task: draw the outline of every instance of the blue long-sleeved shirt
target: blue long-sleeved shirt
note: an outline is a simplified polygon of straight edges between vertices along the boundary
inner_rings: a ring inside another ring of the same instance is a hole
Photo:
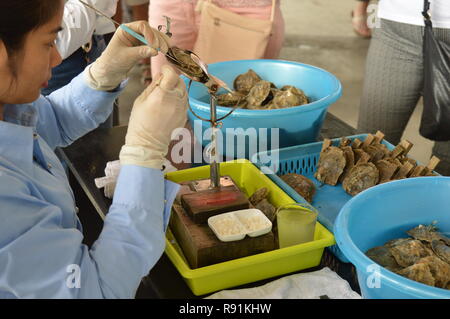
[[[178,185],[164,180],[162,171],[131,165],[124,165],[119,176],[113,203],[106,217],[101,234],[90,250],[82,242],[83,236],[73,195],[63,168],[53,150],[59,146],[66,146],[104,122],[112,110],[113,101],[120,92],[111,93],[92,90],[85,83],[82,73],[68,85],[47,97],[42,96],[30,105],[4,105],[4,120],[0,122],[0,298],[133,298],[142,277],[146,275],[163,253],[165,245],[165,233],[172,203],[178,190]]]

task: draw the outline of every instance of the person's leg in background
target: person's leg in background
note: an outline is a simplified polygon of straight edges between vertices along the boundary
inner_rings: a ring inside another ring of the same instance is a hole
[[[269,41],[264,57],[266,59],[276,59],[279,57],[281,49],[282,49],[285,37],[285,23],[283,15],[280,6],[280,1],[278,1],[275,10],[274,21],[272,33],[271,38]]]
[[[375,133],[378,129],[385,134],[385,139],[394,145],[399,143],[405,128],[415,108],[420,97],[423,84],[422,51],[422,27],[385,20],[381,20],[381,28],[375,29],[368,52],[363,91],[359,113],[358,132],[363,133]]]
[[[445,142],[435,142],[432,152],[432,154],[438,157],[441,161],[437,167],[436,166],[436,171],[443,175],[450,176],[450,141]],[[450,47],[450,29],[433,28],[436,36],[439,40],[445,43]]]
[[[367,38],[371,37],[371,30],[368,26],[367,21],[368,18],[367,13],[367,9],[371,0],[356,0],[354,8],[351,14],[352,20],[352,26],[355,32],[356,33],[361,36]]]

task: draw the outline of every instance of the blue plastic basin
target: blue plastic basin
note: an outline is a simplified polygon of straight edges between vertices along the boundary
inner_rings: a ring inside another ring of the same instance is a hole
[[[258,146],[262,145],[263,148],[257,147],[256,152],[274,148],[303,144],[316,141],[323,123],[328,107],[342,96],[342,87],[340,81],[332,74],[322,69],[312,66],[295,62],[276,60],[241,60],[215,63],[209,65],[209,72],[223,80],[232,88],[234,79],[240,74],[252,69],[265,80],[273,82],[279,88],[285,85],[293,85],[303,90],[312,102],[306,105],[289,108],[273,110],[255,110],[241,109],[237,110],[229,117],[223,121],[223,125],[221,129],[223,138],[221,153],[229,158],[240,158],[236,148],[231,148],[235,154],[229,154],[225,146],[227,141],[237,143],[237,135],[245,135],[245,130],[251,128],[256,129]],[[189,97],[190,104],[195,113],[204,118],[210,118],[209,96],[205,87],[195,81],[190,88]],[[196,127],[193,120],[199,120],[189,111],[189,121],[194,128],[195,138],[205,146],[210,143],[209,135],[205,140],[204,131],[210,127],[209,122],[198,122]],[[267,144],[260,144],[260,128],[279,128],[279,145],[272,145],[271,136],[269,131]],[[218,118],[230,112],[231,108],[218,106],[217,111]],[[247,145],[251,139],[247,138],[245,157],[249,159],[255,152]],[[227,128],[240,128],[244,130],[243,134],[226,133]]]
[[[408,238],[406,231],[421,224],[427,225],[436,220],[439,230],[448,236],[450,229],[450,177],[419,177],[390,182],[373,187],[359,194],[349,201],[341,210],[335,222],[334,231],[337,244],[346,257],[355,265],[363,298],[376,299],[450,298],[450,291],[445,289],[437,288],[416,282],[394,273],[382,267],[377,271],[373,261],[363,254],[369,249],[383,244],[389,240],[397,238]]]

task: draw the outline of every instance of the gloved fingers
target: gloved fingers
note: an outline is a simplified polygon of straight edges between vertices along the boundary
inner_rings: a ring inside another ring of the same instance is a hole
[[[149,86],[145,88],[138,98],[136,99],[135,103],[138,103],[147,99],[148,97],[160,83],[162,75],[163,74],[159,74],[152,82]]]
[[[167,64],[162,67],[162,71],[152,82],[141,94],[135,102],[146,100],[153,91],[159,86],[163,91],[167,92],[174,93],[177,98],[183,98],[187,96],[186,87],[184,83],[173,68]]]
[[[151,29],[153,36],[154,40],[151,44],[151,46],[155,48],[160,49],[162,53],[166,54],[171,46],[170,42],[170,38],[165,34],[158,31],[154,29]]]
[[[144,46],[146,45],[142,46],[138,46],[127,49],[129,53],[130,56],[132,56],[138,60],[145,59],[150,57],[155,56],[158,54],[158,51],[155,49],[149,46]]]
[[[163,65],[161,69],[162,78],[160,84],[161,88],[165,89],[170,91],[175,89],[177,86],[179,81],[178,80],[180,79],[178,75],[172,67],[168,65]]]
[[[130,23],[124,25],[128,27],[134,31],[144,36],[144,37],[148,42],[150,47],[157,51],[159,48],[165,54],[170,46],[170,39],[164,34],[153,28],[151,28],[147,21],[137,21]],[[142,45],[142,42],[135,38],[131,35],[124,31],[124,35],[130,43],[131,42],[134,46],[138,45]]]
[[[106,184],[104,188],[104,193],[105,197],[112,199],[113,197],[116,185],[116,182],[112,182],[107,184]]]
[[[171,66],[167,65],[163,65],[162,70],[162,78],[160,84],[161,89],[168,91],[173,92],[177,97],[182,98],[187,94],[186,89],[185,83],[181,79],[174,69]]]

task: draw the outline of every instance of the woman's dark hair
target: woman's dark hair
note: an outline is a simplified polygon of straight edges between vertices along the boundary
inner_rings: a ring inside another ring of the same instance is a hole
[[[16,53],[21,50],[24,44],[27,34],[50,21],[58,11],[62,2],[59,0],[0,0],[0,40],[3,41],[9,56],[12,57]]]

